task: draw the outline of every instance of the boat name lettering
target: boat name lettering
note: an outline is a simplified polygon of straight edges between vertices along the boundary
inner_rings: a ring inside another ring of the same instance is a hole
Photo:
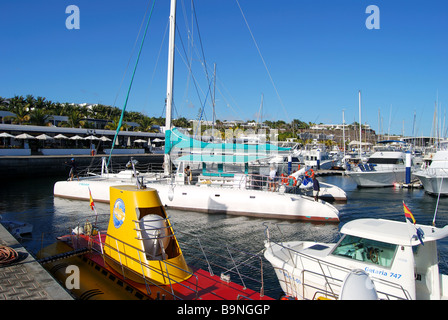
[[[89,186],[89,183],[85,183],[81,182],[80,184],[79,182],[79,185],[84,186]]]
[[[371,274],[377,275],[394,278],[399,279],[400,279],[402,275],[397,273],[384,271],[385,270],[380,270],[368,267],[365,267],[365,271]]]
[[[291,275],[285,270],[283,270],[283,275],[287,278],[293,281],[297,284],[301,284],[301,283],[300,279],[298,279]]]

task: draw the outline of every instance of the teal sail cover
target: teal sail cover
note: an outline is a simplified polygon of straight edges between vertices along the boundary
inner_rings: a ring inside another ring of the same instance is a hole
[[[174,148],[179,152],[181,148],[184,153],[195,151],[196,152],[200,151],[206,154],[214,153],[229,154],[240,154],[251,155],[260,157],[274,155],[280,152],[288,152],[290,148],[279,147],[269,143],[259,144],[228,143],[210,143],[194,139],[180,132],[177,128],[173,128],[170,132],[166,132],[165,149],[165,153],[172,152]]]

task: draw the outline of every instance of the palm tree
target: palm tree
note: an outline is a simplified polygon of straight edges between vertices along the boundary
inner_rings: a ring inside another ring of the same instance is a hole
[[[140,126],[140,130],[143,131],[147,132],[151,130],[152,128],[153,122],[151,118],[147,117],[142,117],[138,122]]]
[[[4,111],[8,110],[9,106],[9,100],[5,98],[1,97],[0,98],[0,110],[6,110]]]
[[[26,106],[25,103],[25,99],[21,96],[16,96],[12,98],[11,97],[9,107],[9,111],[15,114],[15,117],[10,117],[13,118],[13,123],[23,124],[23,123],[28,121],[29,119],[29,111]]]
[[[111,123],[110,121],[105,127],[105,129],[112,130],[117,130],[119,123],[120,117],[114,117]],[[123,130],[123,126],[119,129],[122,130]]]
[[[77,110],[72,110],[68,116],[68,123],[70,127],[76,128],[80,126],[82,126],[83,122],[81,119],[82,119],[82,117],[81,113]]]
[[[36,108],[30,112],[29,115],[29,122],[34,125],[43,126],[47,125],[48,123],[49,115],[42,109]]]

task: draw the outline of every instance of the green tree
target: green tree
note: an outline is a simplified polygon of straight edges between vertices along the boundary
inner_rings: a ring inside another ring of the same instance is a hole
[[[70,127],[77,128],[83,125],[83,121],[82,120],[83,118],[79,110],[73,109],[68,116],[68,124]]]
[[[11,98],[9,102],[9,111],[15,114],[15,117],[9,117],[7,118],[12,118],[12,122],[14,123],[23,124],[29,121],[29,110],[26,106],[26,102],[23,96],[16,96],[12,98]]]
[[[49,115],[43,110],[45,109],[34,108],[29,114],[29,122],[34,125],[43,126],[47,125],[49,121]]]

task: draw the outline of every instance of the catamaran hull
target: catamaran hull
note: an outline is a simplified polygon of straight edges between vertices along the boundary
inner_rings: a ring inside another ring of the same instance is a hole
[[[347,201],[347,197],[346,192],[342,189],[336,186],[322,182],[320,182],[320,184],[319,199],[323,199],[322,200],[331,202],[332,201]],[[301,193],[308,196],[313,196],[313,190],[312,186],[308,188],[301,188]],[[291,193],[295,191],[291,189]]]
[[[332,222],[339,222],[339,211],[332,205],[320,200],[316,202],[313,198],[305,196],[253,190],[226,188],[216,188],[208,186],[176,185],[157,183],[150,183],[146,186],[156,189],[163,204],[174,209],[212,213],[222,213],[257,217]],[[54,196],[71,199],[82,200],[90,200],[90,191],[94,201],[110,203],[109,188],[112,186],[129,184],[129,181],[91,180],[86,179],[81,181],[59,181],[54,184]]]

